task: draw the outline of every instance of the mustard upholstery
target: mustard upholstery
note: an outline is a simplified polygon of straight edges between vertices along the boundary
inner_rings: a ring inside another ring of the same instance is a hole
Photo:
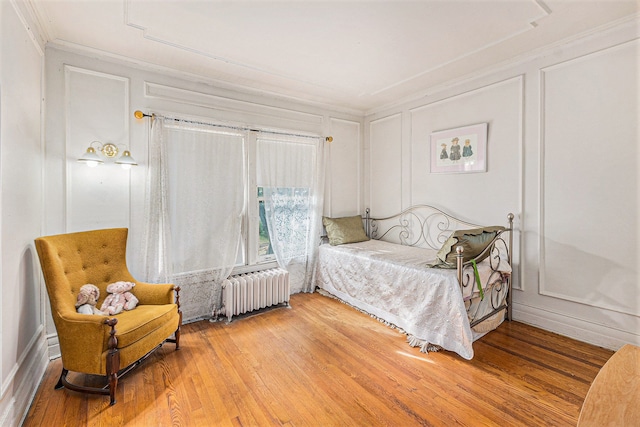
[[[111,376],[110,383],[111,404],[115,403],[115,392],[118,371],[136,362],[174,334],[177,349],[179,346],[179,329],[181,322],[181,314],[178,301],[174,302],[174,284],[151,284],[136,281],[129,272],[126,263],[126,246],[128,231],[125,227],[40,237],[35,240],[36,249],[38,253],[50,302],[53,319],[57,330],[62,359],[63,371],[58,387],[64,386],[74,389],[66,380],[66,370],[89,374]],[[96,306],[100,307],[107,295],[106,286],[117,281],[128,281],[136,283],[132,291],[140,302],[135,309],[112,316],[87,315],[76,313],[75,303],[80,287],[88,282],[100,288],[100,298]],[[104,322],[108,319],[116,319],[115,332]],[[111,334],[117,340],[110,345]],[[117,363],[114,369],[110,363]]]

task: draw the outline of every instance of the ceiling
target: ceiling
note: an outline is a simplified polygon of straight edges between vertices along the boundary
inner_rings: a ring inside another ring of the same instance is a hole
[[[30,0],[47,42],[68,47],[88,49],[180,71],[229,87],[365,113],[422,93],[490,67],[516,59],[525,53],[570,40],[591,31],[637,15],[640,0],[386,0],[317,0],[272,1],[268,0],[160,0]]]

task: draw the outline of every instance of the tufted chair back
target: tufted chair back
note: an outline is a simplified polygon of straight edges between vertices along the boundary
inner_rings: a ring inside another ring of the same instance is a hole
[[[84,232],[72,233],[41,238],[36,240],[36,246],[44,267],[43,272],[53,311],[58,311],[52,313],[55,321],[57,316],[76,311],[75,304],[80,287],[88,283],[96,285],[100,290],[99,308],[106,296],[106,285],[116,281],[135,281],[128,270],[126,263],[126,247],[128,231],[125,227]]]

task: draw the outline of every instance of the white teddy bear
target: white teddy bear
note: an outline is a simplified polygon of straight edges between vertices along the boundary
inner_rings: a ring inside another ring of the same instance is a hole
[[[126,310],[131,310],[135,308],[139,301],[130,291],[135,285],[134,283],[130,282],[119,281],[119,282],[112,283],[107,286],[106,290],[109,294],[106,298],[101,307],[101,311],[108,315],[114,315]]]

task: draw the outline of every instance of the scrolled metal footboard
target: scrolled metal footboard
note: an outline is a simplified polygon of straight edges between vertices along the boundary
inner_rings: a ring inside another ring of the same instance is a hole
[[[502,272],[501,265],[503,261],[500,255],[500,250],[506,253],[508,265],[511,265],[512,255],[513,229],[513,223],[514,215],[510,212],[507,217],[508,219],[508,227],[504,230],[498,233],[484,251],[476,257],[482,259],[488,252],[488,258],[490,262],[491,273],[485,283],[477,284],[472,261],[463,262],[464,250],[460,246],[456,248],[458,280],[462,290],[469,286],[480,286],[484,289],[492,285],[490,295],[493,311],[480,319],[474,320],[471,324],[472,327],[497,313],[498,312],[507,309],[507,319],[512,321],[512,299],[511,274],[506,274]],[[505,305],[500,303],[503,286],[507,287],[506,291],[507,293]],[[508,235],[508,244],[505,239]]]
[[[500,244],[503,253],[509,254],[509,248],[502,235],[509,232],[511,230],[505,230],[495,238],[487,249],[490,253],[488,257],[490,264],[491,272],[483,283],[478,284],[475,275],[473,263],[470,261],[462,262],[463,252],[463,247],[457,247],[458,265],[458,278],[463,294],[465,289],[479,287],[483,289],[489,289],[489,294],[484,294],[484,299],[489,298],[492,311],[479,319],[474,319],[470,325],[472,327],[491,317],[500,311],[507,309],[507,318],[511,320],[510,302],[503,302],[505,299],[503,295],[506,289],[508,300],[511,289],[511,275],[503,273],[501,265],[504,261],[500,254]]]

